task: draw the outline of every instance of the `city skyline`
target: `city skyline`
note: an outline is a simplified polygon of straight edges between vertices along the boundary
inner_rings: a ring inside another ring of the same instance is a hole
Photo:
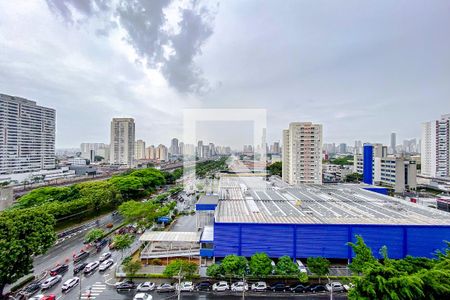
[[[267,141],[278,140],[287,120],[309,121],[324,124],[324,141],[352,143],[365,137],[368,141],[388,143],[390,131],[396,131],[398,141],[420,137],[420,123],[434,119],[436,115],[450,111],[450,92],[446,84],[449,73],[450,42],[447,38],[450,26],[445,1],[436,1],[433,6],[424,6],[418,1],[410,1],[407,6],[389,1],[366,4],[348,1],[307,5],[303,2],[286,2],[285,6],[273,1],[261,5],[256,2],[227,1],[217,4],[198,2],[137,2],[127,10],[111,5],[100,8],[92,4],[78,5],[73,1],[49,1],[38,3],[0,4],[0,17],[4,26],[0,27],[1,45],[5,59],[0,62],[0,92],[27,98],[58,111],[56,146],[60,148],[73,147],[84,141],[108,142],[108,121],[114,117],[133,117],[137,122],[136,137],[159,144],[169,144],[167,137],[180,136],[182,108],[227,108],[232,107],[265,108],[268,112]],[[154,27],[146,28],[138,21],[140,16],[159,21]],[[260,32],[261,21],[268,30]],[[140,5],[147,5],[144,12],[139,10]],[[258,8],[258,15],[251,14]]]

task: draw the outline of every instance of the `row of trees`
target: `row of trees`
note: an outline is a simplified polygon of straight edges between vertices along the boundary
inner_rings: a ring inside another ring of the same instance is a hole
[[[199,178],[203,178],[209,174],[213,172],[219,171],[222,170],[226,170],[227,166],[226,161],[228,157],[222,157],[218,160],[210,160],[202,162],[197,163],[195,168],[196,176]]]

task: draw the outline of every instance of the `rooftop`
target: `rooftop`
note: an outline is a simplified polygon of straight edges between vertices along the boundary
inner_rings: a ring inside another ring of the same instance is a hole
[[[445,212],[411,203],[403,200],[364,190],[361,185],[349,184],[327,185],[301,185],[292,187],[285,184],[275,177],[266,182],[263,178],[249,177],[222,177],[220,181],[220,199],[215,218],[216,222],[260,223],[317,224],[373,224],[400,225],[404,224],[413,225],[450,225],[450,214]]]
[[[159,231],[147,231],[138,239],[142,242],[190,242],[194,243],[199,242],[200,238],[200,232],[181,232]]]
[[[219,200],[219,196],[217,195],[201,195],[197,203],[198,204],[212,204],[217,205]]]

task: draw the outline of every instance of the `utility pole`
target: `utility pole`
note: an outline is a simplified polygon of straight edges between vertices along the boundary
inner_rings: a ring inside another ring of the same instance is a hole
[[[181,300],[181,272],[182,268],[181,266],[178,274],[178,300]]]
[[[81,283],[82,278],[82,274],[80,274],[79,279],[80,279],[79,284],[79,300],[81,300],[82,292],[82,287],[81,285],[82,281]]]
[[[245,298],[245,292],[246,288],[245,290],[246,285],[245,278],[245,274],[243,274],[243,285],[242,296],[242,300],[246,299]]]

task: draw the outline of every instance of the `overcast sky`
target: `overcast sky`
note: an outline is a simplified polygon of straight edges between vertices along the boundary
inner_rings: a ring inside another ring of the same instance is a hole
[[[182,108],[267,108],[268,122],[267,136],[270,142],[281,139],[281,130],[293,121],[310,121],[324,124],[324,142],[345,142],[353,144],[354,140],[388,143],[390,131],[397,132],[397,141],[420,136],[420,123],[450,112],[450,1],[316,1],[193,1],[144,0],[126,1],[49,0],[45,1],[0,1],[0,93],[22,96],[57,110],[57,147],[78,147],[81,142],[108,142],[111,117],[134,117],[136,122],[136,138],[142,138],[149,144],[169,143],[171,136],[182,137]],[[218,124],[201,129],[202,137],[220,143],[238,144],[252,139],[252,134],[233,125]]]

